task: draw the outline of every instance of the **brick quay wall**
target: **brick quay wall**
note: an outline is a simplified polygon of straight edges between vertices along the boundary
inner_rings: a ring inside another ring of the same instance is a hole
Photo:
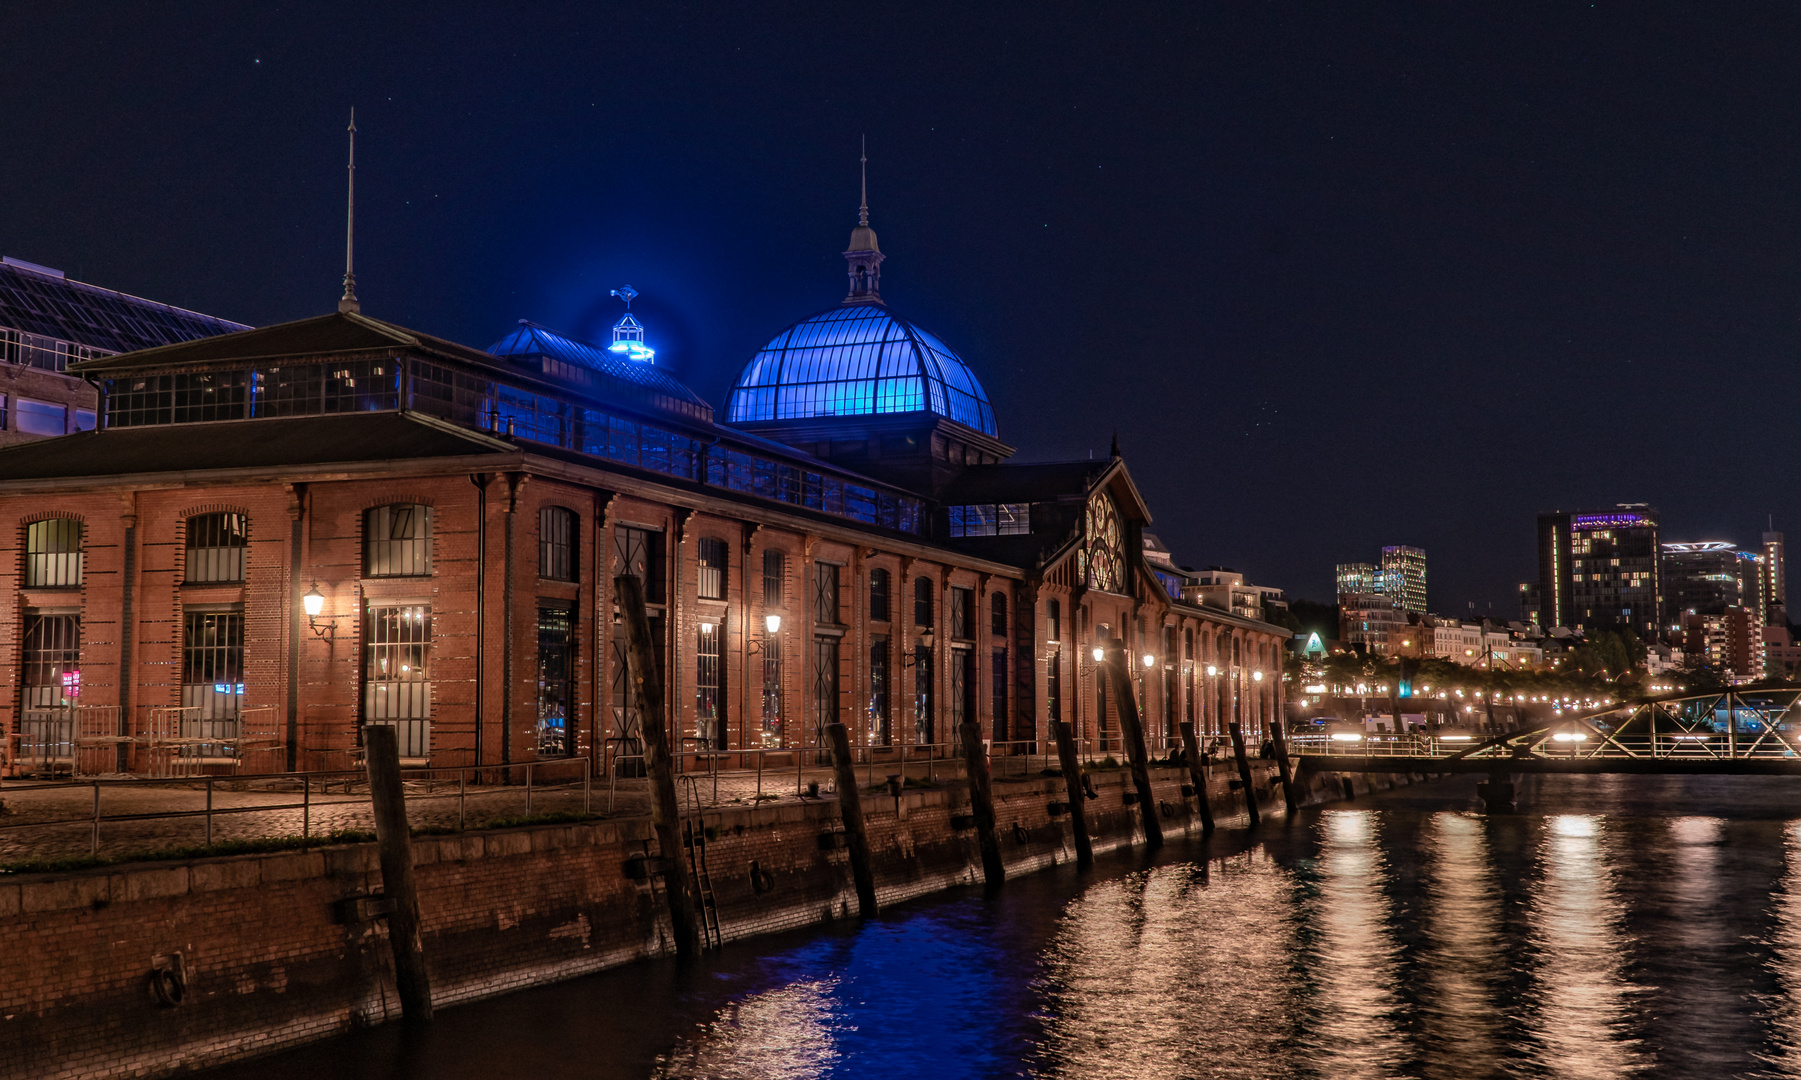
[[[380,890],[376,845],[353,844],[290,852],[132,865],[0,879],[0,1076],[84,1078],[163,1076],[250,1057],[400,1017],[384,922],[359,920],[355,900]],[[414,838],[425,951],[439,1008],[673,952],[660,882],[633,878],[627,867],[656,850],[648,819],[636,818]],[[705,858],[725,941],[852,916],[857,907],[835,799],[705,811]],[[884,906],[981,879],[980,858],[962,784],[905,792],[899,808],[887,794],[863,795],[879,899]],[[1066,794],[1060,777],[995,781],[998,834],[1008,873],[1015,875],[1074,859],[1067,817],[1049,812]],[[1085,804],[1097,852],[1138,842],[1137,807],[1126,802],[1126,772],[1094,772],[1099,797]],[[1165,833],[1199,832],[1194,800],[1182,794],[1186,771],[1152,771]],[[1221,827],[1244,823],[1243,802],[1229,768],[1212,766],[1208,796]],[[1269,764],[1258,762],[1254,782],[1261,804],[1280,814],[1281,796]],[[1342,778],[1322,772],[1307,780],[1317,799],[1342,798]]]

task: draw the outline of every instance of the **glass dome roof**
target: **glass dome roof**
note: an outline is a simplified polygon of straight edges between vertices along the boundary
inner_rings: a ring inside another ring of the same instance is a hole
[[[732,391],[728,406],[729,423],[929,411],[995,437],[997,433],[992,408],[984,388],[962,360],[937,338],[893,314],[877,302],[843,305],[805,319],[779,334],[748,363]]]

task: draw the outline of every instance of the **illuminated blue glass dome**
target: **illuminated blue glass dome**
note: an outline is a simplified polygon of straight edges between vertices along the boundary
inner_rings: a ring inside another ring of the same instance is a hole
[[[730,423],[930,411],[991,436],[998,436],[991,405],[984,388],[962,360],[936,337],[893,314],[879,303],[851,303],[825,311],[795,324],[771,340],[747,365],[731,393],[727,410]]]

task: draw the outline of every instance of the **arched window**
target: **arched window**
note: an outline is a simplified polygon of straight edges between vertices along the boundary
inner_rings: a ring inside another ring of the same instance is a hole
[[[1006,637],[1009,631],[1008,618],[1008,604],[1006,594],[997,592],[991,596],[991,633],[997,637]]]
[[[1057,598],[1048,599],[1047,608],[1046,639],[1050,641],[1061,641],[1061,615],[1060,602]]]
[[[914,623],[921,632],[929,631],[933,625],[933,605],[934,585],[929,577],[920,577],[915,579],[914,592]]]
[[[887,570],[879,567],[871,570],[869,582],[869,618],[880,621],[888,621],[890,617],[890,577]]]
[[[575,581],[578,562],[575,555],[577,546],[578,524],[575,512],[566,508],[552,506],[541,509],[540,532],[540,577],[561,581]]]
[[[715,537],[703,537],[698,541],[697,592],[701,599],[725,600],[727,596],[729,565],[729,548],[726,540]]]
[[[416,504],[396,504],[372,508],[366,512],[364,537],[365,573],[369,576],[429,576],[431,572],[432,542],[432,507]]]
[[[1194,659],[1194,648],[1195,644],[1193,628],[1185,628],[1183,632],[1183,657],[1186,661]]]
[[[763,581],[764,603],[766,608],[781,609],[785,607],[785,558],[783,552],[776,550],[766,550],[763,555]]]
[[[83,580],[82,526],[81,521],[71,518],[54,518],[29,524],[26,530],[26,562],[25,585],[29,587],[48,588],[79,587]]]
[[[185,581],[191,583],[231,583],[244,581],[247,543],[247,522],[245,516],[237,513],[222,512],[195,516],[187,520],[186,537]]]

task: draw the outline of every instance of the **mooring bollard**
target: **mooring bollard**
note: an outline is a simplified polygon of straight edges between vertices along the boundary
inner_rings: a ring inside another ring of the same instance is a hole
[[[1289,754],[1282,721],[1272,719],[1270,727],[1275,755],[1278,765],[1280,781],[1283,789],[1286,812],[1291,816],[1297,812],[1297,802],[1295,796]]]
[[[433,1013],[429,977],[424,956],[418,902],[398,752],[397,729],[392,725],[376,723],[364,726],[365,759],[382,872],[384,897],[392,907],[387,917],[390,944],[394,961],[396,987],[404,1021],[413,1022],[431,1021]]]
[[[996,836],[996,824],[988,764],[981,737],[981,729],[977,724],[966,722],[959,729],[964,752],[970,798],[984,867],[985,882],[989,888],[999,887],[1004,881],[1005,873]]]
[[[1248,761],[1241,724],[1235,721],[1230,723],[1229,730],[1246,805],[1247,816],[1249,825],[1255,827],[1260,823],[1260,815]]]
[[[848,850],[861,915],[867,919],[877,914],[877,901],[866,829],[847,731],[844,724],[836,722],[826,725],[825,731],[831,745],[840,811],[846,834]]]
[[[1195,790],[1204,834],[1213,833],[1215,826],[1208,797],[1206,772],[1201,762],[1193,722],[1183,720],[1178,726],[1188,764],[1192,784]]]
[[[646,768],[652,780],[651,818],[666,869],[665,889],[678,956],[696,956],[701,948],[697,910],[679,828],[679,812],[665,716],[663,694],[655,661],[655,652],[640,579],[632,574],[614,577],[615,594],[629,637],[629,683],[634,686],[640,714]]]
[[[1488,781],[1477,784],[1478,795],[1483,799],[1487,813],[1511,813],[1515,810],[1514,801],[1515,788],[1508,773],[1504,771],[1490,772]]]
[[[1068,798],[1068,806],[1078,867],[1090,867],[1093,862],[1093,852],[1086,822],[1085,801],[1080,763],[1072,731],[1067,721],[1058,720],[1053,723],[1054,735]]]
[[[1106,654],[1109,672],[1137,796],[1147,848],[1154,849],[1162,846],[1163,838],[1148,771],[1148,758],[1135,695],[1131,686],[1128,665],[1123,641],[1117,638],[1112,640]]]

